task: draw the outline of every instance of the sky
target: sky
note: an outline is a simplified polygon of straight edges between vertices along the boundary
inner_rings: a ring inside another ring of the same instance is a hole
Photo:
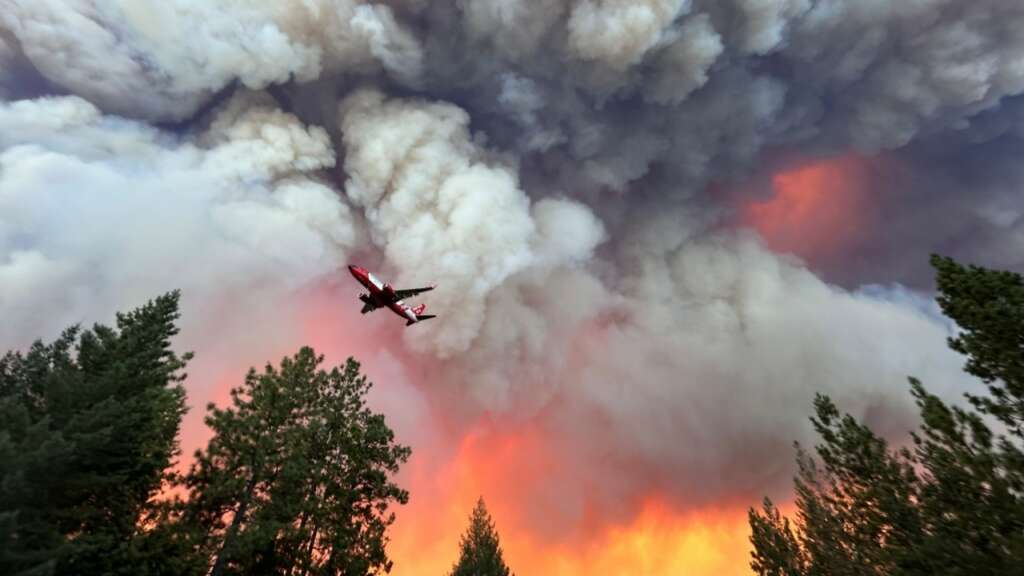
[[[224,403],[247,369],[312,345],[335,364],[355,355],[375,383],[370,400],[414,454],[397,479],[412,494],[390,534],[396,575],[445,571],[456,558],[458,537],[478,496],[485,497],[515,572],[554,574],[749,574],[745,510],[766,495],[786,503],[793,471],[793,443],[814,444],[807,416],[819,391],[897,442],[915,422],[908,375],[950,400],[974,386],[945,342],[952,329],[933,303],[930,253],[1016,271],[1023,269],[1024,6],[1015,0],[512,0],[262,1],[0,0],[0,349],[18,349],[74,323],[102,322],[173,288],[183,290],[180,350],[193,350],[182,444],[186,457],[210,436],[201,421],[207,401]],[[400,287],[438,284],[419,299],[438,318],[410,327],[383,311],[363,316],[347,264],[360,264]]]

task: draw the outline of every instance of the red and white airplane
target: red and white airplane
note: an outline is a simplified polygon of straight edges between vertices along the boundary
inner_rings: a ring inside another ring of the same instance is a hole
[[[435,315],[423,315],[426,305],[422,304],[412,307],[405,304],[404,299],[432,290],[434,286],[413,289],[395,290],[387,283],[381,281],[367,270],[350,264],[348,268],[352,275],[368,290],[368,294],[360,294],[359,299],[365,304],[360,313],[365,314],[380,308],[385,307],[407,320],[406,326],[435,317]]]

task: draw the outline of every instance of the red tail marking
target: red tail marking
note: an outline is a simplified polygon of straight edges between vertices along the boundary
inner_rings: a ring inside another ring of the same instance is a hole
[[[426,306],[425,304],[421,304],[411,309],[413,313],[418,316],[422,314],[425,310]]]

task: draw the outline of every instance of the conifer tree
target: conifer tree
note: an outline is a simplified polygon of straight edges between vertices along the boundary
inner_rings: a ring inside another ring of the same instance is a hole
[[[973,410],[949,405],[927,391],[917,379],[909,379],[923,423],[912,435],[913,449],[894,450],[864,425],[848,415],[841,415],[829,399],[819,396],[815,402],[816,416],[812,421],[823,442],[816,447],[817,460],[801,450],[798,455],[799,472],[796,481],[798,519],[794,530],[767,499],[762,511],[749,511],[754,548],[752,566],[758,575],[928,575],[1005,574],[1019,572],[1024,563],[1024,302],[1024,279],[1019,274],[963,265],[948,258],[933,256],[942,311],[957,323],[962,332],[949,340],[951,348],[967,356],[966,370],[987,384],[988,394],[967,394]],[[994,432],[993,420],[1002,426]]]
[[[268,364],[262,374],[250,369],[242,386],[231,391],[231,406],[221,410],[210,404],[206,421],[215,434],[205,451],[196,452],[196,461],[186,480],[190,493],[182,525],[198,535],[197,548],[207,557],[210,574],[278,574],[365,575],[390,571],[391,563],[386,554],[386,531],[395,518],[389,510],[391,502],[406,503],[409,495],[389,479],[411,452],[396,442],[382,415],[373,413],[365,406],[365,395],[371,385],[359,371],[360,364],[350,357],[344,366],[326,371],[318,368],[324,359],[306,346],[293,356],[282,360],[279,369]]]
[[[139,526],[161,506],[154,501],[178,452],[177,435],[184,409],[183,369],[190,355],[179,358],[170,348],[170,340],[177,332],[179,293],[175,292],[160,297],[129,313],[117,315],[116,329],[100,325],[83,332],[77,327],[70,328],[51,344],[35,343],[26,354],[11,352],[0,359],[0,574],[137,574],[146,554],[161,554],[147,541],[148,533]]]
[[[497,531],[481,497],[478,501],[470,517],[470,525],[460,542],[460,556],[452,571],[450,576],[510,576],[510,570],[504,561]]]
[[[967,356],[966,371],[982,380],[988,386],[989,396],[969,394],[972,403],[982,412],[997,417],[1016,440],[1024,440],[1024,277],[1014,272],[991,270],[977,266],[965,266],[949,258],[935,255],[930,261],[936,270],[939,293],[937,300],[944,313],[956,322],[962,333],[948,341],[952,349]]]

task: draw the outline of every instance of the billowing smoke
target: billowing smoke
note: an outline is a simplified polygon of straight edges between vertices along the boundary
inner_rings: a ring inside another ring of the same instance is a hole
[[[531,269],[534,274],[588,259],[604,234],[601,224],[587,208],[566,199],[544,198],[533,205],[519,186],[515,167],[471,139],[468,114],[456,106],[406,100],[387,101],[380,92],[358,91],[341,102],[341,131],[346,154],[344,191],[353,204],[364,209],[374,244],[382,248],[387,261],[400,271],[398,279],[402,284],[419,284],[432,279],[443,286],[433,303],[450,316],[450,321],[430,324],[406,340],[412,347],[436,352],[441,359],[465,352],[478,340],[487,316],[487,298],[512,278]]]
[[[347,249],[358,244],[360,232],[354,212],[318,172],[336,162],[326,131],[305,125],[267,103],[267,97],[244,94],[225,106],[207,127],[186,138],[131,120],[106,115],[78,96],[48,97],[0,104],[0,301],[3,305],[0,339],[6,347],[21,346],[73,323],[89,323],[110,318],[114,312],[175,288],[182,288],[190,309],[184,320],[190,346],[211,349],[229,338],[240,355],[248,346],[265,352],[276,343],[294,341],[298,333],[283,313],[295,290],[334,271]]]
[[[560,464],[490,488],[517,496],[518,524],[554,537],[599,518],[618,522],[653,492],[681,509],[754,498],[785,485],[791,472],[791,441],[811,439],[805,418],[814,392],[826,392],[885,431],[900,435],[912,422],[904,377],[914,374],[951,398],[968,384],[944,342],[950,328],[928,303],[930,250],[1020,269],[1024,232],[1020,146],[1024,131],[1024,5],[1015,0],[650,0],[294,1],[268,2],[0,0],[0,347],[22,346],[74,322],[94,322],[174,287],[185,290],[185,344],[201,352],[192,405],[216,396],[216,380],[313,339],[332,344],[335,359],[359,350],[379,376],[382,405],[396,412],[400,434],[439,471],[459,457],[458,442],[484,420],[497,434],[540,434],[538,448]],[[399,285],[438,284],[423,300],[438,319],[407,329],[384,311],[362,317],[344,266],[355,258]],[[782,227],[796,256],[773,252],[770,230]],[[778,175],[808,167],[823,171],[813,179],[784,180]],[[824,205],[849,207],[822,227]],[[851,170],[832,163],[858,157]]]

